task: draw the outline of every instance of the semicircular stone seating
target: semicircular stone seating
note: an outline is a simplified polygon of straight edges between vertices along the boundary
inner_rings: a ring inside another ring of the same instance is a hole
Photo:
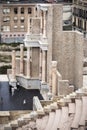
[[[57,100],[56,102],[51,103],[51,104],[44,107],[43,110],[30,113],[31,114],[27,114],[14,121],[13,121],[8,124],[7,124],[1,129],[0,130],[87,130],[87,88],[85,87],[82,88],[68,95],[67,96]]]

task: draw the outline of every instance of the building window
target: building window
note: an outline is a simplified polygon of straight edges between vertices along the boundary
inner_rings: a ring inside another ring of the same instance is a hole
[[[24,31],[24,25],[21,25],[20,27],[21,31]]]
[[[24,23],[24,17],[21,17],[20,21],[22,22],[20,23]]]
[[[19,28],[15,25],[14,28],[15,29]]]
[[[18,19],[17,17],[14,17],[14,23],[17,23]]]
[[[21,25],[20,28],[23,29],[24,29],[24,25]]]
[[[24,36],[24,34],[21,35]]]
[[[8,37],[8,35],[5,36]]]
[[[10,9],[5,8],[4,10],[3,8],[3,13],[5,14],[9,14],[10,13]]]
[[[32,12],[32,8],[28,8],[28,14],[31,14]]]
[[[18,14],[18,8],[14,8],[14,14]]]
[[[3,22],[9,22],[10,21],[10,17],[4,17],[3,20]]]
[[[24,8],[21,8],[21,14],[24,14]]]
[[[3,31],[8,32],[10,31],[10,26],[3,26]]]

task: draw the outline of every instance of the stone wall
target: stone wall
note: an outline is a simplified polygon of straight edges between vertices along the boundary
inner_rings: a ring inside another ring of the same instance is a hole
[[[52,54],[52,31],[53,27],[52,29],[53,17],[53,7],[51,4],[48,9],[47,18],[47,36],[49,45],[48,43],[47,59],[47,82],[50,82],[50,72],[51,68]]]
[[[75,52],[74,56],[75,54],[74,68],[74,83],[76,87],[76,89],[83,86],[83,74],[82,76],[83,72],[83,49],[84,39],[81,33],[77,32],[74,33],[75,37],[74,36],[75,44]]]
[[[84,38],[84,44],[83,48],[84,52],[84,57],[87,57],[87,38]]]
[[[30,20],[32,20],[31,25],[32,26],[31,30],[32,34],[40,34],[40,18],[35,18],[37,19],[33,18]]]
[[[71,84],[75,85],[75,89],[76,88],[82,87],[82,76],[83,70],[82,68],[83,64],[82,60],[83,56],[83,40],[82,35],[76,32],[67,32],[59,31],[61,32],[56,31],[58,32],[54,35],[53,41],[53,45],[52,50],[53,48],[52,52],[53,50],[52,57],[54,61],[55,59],[58,63],[58,69],[62,76],[63,80],[69,80],[69,84]]]

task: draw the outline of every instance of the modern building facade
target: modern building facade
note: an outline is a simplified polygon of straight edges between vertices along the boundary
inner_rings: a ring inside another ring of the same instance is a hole
[[[76,29],[77,29],[85,34],[87,34],[87,1],[85,0],[73,0],[73,28]]]
[[[37,5],[36,7],[35,4],[28,4],[28,3],[26,4],[22,3],[24,4],[18,3],[20,4],[13,4],[9,3],[11,4],[0,4],[0,18],[1,16],[0,26],[1,32],[2,42],[8,43],[13,42],[23,42],[24,37],[28,30],[27,31],[28,27],[28,23],[27,22],[29,17],[33,17],[38,15],[38,12],[40,17],[41,15],[43,18],[43,12],[39,12],[38,11]],[[63,8],[63,25],[66,26],[69,24],[70,26],[71,22],[72,9],[71,5],[64,5]]]
[[[36,15],[36,14],[38,11],[36,7],[34,6],[36,5],[22,4],[24,5],[20,4],[2,4],[2,8],[0,8],[1,10],[1,29],[3,42],[5,42],[7,38],[7,42],[13,41],[14,42],[23,42],[23,38],[25,37],[25,33],[27,32],[27,25],[28,17],[30,17]]]

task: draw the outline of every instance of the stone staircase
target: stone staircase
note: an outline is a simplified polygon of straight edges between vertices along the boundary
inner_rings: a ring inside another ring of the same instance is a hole
[[[3,126],[0,130],[72,130],[86,130],[87,128],[87,109],[86,111],[87,105],[87,88],[85,87],[82,88],[70,94],[65,97],[59,99],[55,102],[51,103],[50,105],[44,106],[45,107],[41,110],[34,111],[29,114],[25,114],[25,115],[21,117],[16,120],[10,122],[6,125]]]
[[[10,112],[8,111],[0,111],[0,124],[4,123],[9,122],[10,114]]]

